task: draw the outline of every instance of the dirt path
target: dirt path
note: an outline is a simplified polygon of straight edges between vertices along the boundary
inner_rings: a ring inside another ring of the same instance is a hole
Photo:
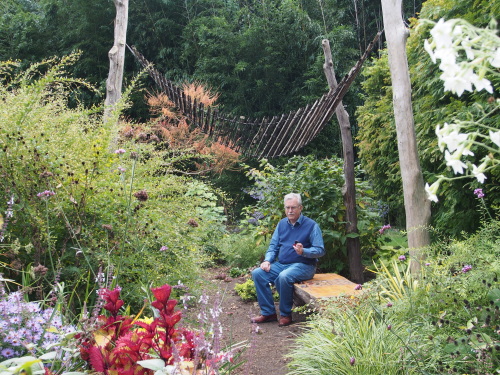
[[[293,313],[293,320],[297,322],[287,327],[279,327],[277,321],[258,325],[250,323],[251,316],[259,315],[259,308],[256,302],[243,302],[239,296],[234,292],[234,285],[244,282],[247,278],[229,278],[221,279],[225,273],[226,269],[213,269],[207,271],[205,283],[203,289],[208,297],[213,301],[220,300],[222,311],[220,319],[223,329],[223,339],[226,344],[247,341],[248,346],[241,356],[247,361],[234,373],[245,375],[285,375],[287,371],[285,355],[289,352],[293,338],[300,334],[305,319],[304,315]]]

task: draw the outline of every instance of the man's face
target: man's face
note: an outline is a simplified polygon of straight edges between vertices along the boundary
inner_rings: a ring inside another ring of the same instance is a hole
[[[287,217],[292,224],[293,224],[297,221],[300,216],[302,210],[302,206],[298,203],[297,199],[293,198],[285,201],[285,212]]]

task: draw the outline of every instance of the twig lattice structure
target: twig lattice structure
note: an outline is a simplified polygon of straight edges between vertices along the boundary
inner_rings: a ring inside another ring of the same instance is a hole
[[[291,154],[299,150],[313,140],[326,125],[333,115],[337,106],[340,102],[361,69],[362,65],[378,40],[382,32],[381,30],[369,45],[363,55],[351,70],[341,81],[335,90],[331,90],[313,103],[294,111],[270,118],[252,119],[236,116],[229,117],[220,112],[217,108],[205,108],[203,104],[185,94],[183,90],[168,80],[132,46],[128,48],[159,87],[188,119],[192,125],[200,129],[218,142],[248,157],[259,158],[272,158]]]

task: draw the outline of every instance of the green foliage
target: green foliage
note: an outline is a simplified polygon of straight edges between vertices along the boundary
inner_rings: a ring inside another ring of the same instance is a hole
[[[239,283],[235,285],[234,289],[240,298],[244,301],[256,301],[257,297],[254,283],[252,279],[248,279],[243,283]]]
[[[387,54],[384,50],[379,59],[374,59],[372,63],[363,70],[365,80],[362,84],[365,94],[365,104],[357,109],[357,117],[360,128],[357,137],[361,164],[368,175],[378,196],[389,206],[389,221],[394,224],[396,219],[401,219],[396,222],[404,222],[403,198],[402,185],[399,169],[399,160],[396,146],[397,144],[396,132],[393,115],[392,100],[392,90],[389,71]]]
[[[370,289],[370,293],[376,293],[383,301],[392,303],[398,320],[413,322],[416,337],[420,337],[421,343],[414,346],[414,351],[423,355],[423,364],[432,363],[436,368],[435,373],[441,373],[446,368],[456,368],[458,373],[488,373],[489,366],[498,367],[500,357],[494,346],[499,344],[500,337],[496,329],[499,317],[497,306],[499,302],[497,298],[499,284],[497,275],[500,271],[498,259],[500,249],[499,222],[494,221],[484,224],[480,231],[464,240],[436,244],[427,250],[428,256],[420,278],[410,278],[407,271],[402,272],[398,267],[393,267],[391,272],[385,267],[383,273],[378,274]]]
[[[262,261],[268,245],[268,241],[260,241],[250,234],[240,233],[233,233],[231,234],[227,234],[223,236],[220,243],[220,247],[225,259],[229,265],[236,267],[248,269],[257,265]]]
[[[391,83],[386,51],[362,72],[365,79],[362,85],[365,92],[365,105],[358,107],[357,114],[360,129],[357,137],[362,165],[371,180],[378,197],[389,204],[391,223],[405,227],[403,198],[393,112]],[[493,105],[489,101],[490,94],[471,94],[456,98],[452,94],[444,92],[437,65],[433,63],[423,47],[423,40],[429,37],[429,27],[419,24],[418,20],[412,20],[412,32],[407,42],[408,60],[412,85],[412,101],[420,160],[425,180],[432,182],[432,175],[442,174],[443,156],[437,146],[435,127],[454,118],[466,121],[474,117],[481,117],[480,113],[490,111]],[[441,186],[442,195],[448,198],[433,206],[433,227],[453,236],[459,236],[462,231],[472,231],[480,227],[481,215],[477,212],[473,191],[478,182],[471,181],[465,184],[461,181],[451,181]],[[455,1],[429,0],[423,5],[420,17],[436,20],[442,17],[446,19],[461,17],[472,21],[475,26],[485,26],[494,16],[495,2],[470,0],[462,2],[457,6]],[[490,199],[490,207],[498,206],[498,172],[490,174],[483,188]],[[484,156],[484,151],[476,146],[473,150],[478,160]],[[485,121],[495,128],[496,116]],[[481,9],[481,16],[475,17],[477,9]]]
[[[406,374],[410,373],[429,374],[457,373],[464,374],[489,374],[500,365],[498,325],[500,321],[500,283],[498,279],[500,272],[500,224],[497,220],[484,223],[482,229],[461,241],[440,242],[427,249],[421,275],[410,274],[409,260],[394,261],[392,268],[378,262],[378,271],[376,279],[363,285],[364,294],[357,299],[339,298],[324,302],[322,311],[308,324],[310,328],[298,338],[294,350],[290,353],[292,374],[331,374]]]
[[[247,274],[249,270],[237,267],[232,267],[229,271],[229,276],[234,278],[243,276]]]
[[[67,78],[64,68],[76,59],[74,55],[57,62],[48,61],[34,66],[18,76],[2,66],[3,84],[0,88],[0,156],[1,172],[0,189],[6,202],[13,197],[13,217],[8,226],[0,259],[5,266],[2,272],[20,282],[18,270],[43,265],[49,269],[46,275],[36,273],[29,286],[50,288],[55,279],[65,282],[69,290],[79,289],[73,296],[74,305],[81,308],[87,297],[94,298],[88,281],[96,278],[100,267],[107,274],[109,283],[127,285],[126,298],[135,306],[143,305],[142,288],[146,285],[175,284],[181,279],[187,286],[196,283],[199,270],[208,258],[203,247],[215,246],[224,230],[224,216],[213,188],[190,178],[161,173],[162,166],[169,161],[164,152],[149,144],[130,142],[116,145],[117,131],[112,122],[101,124],[99,109],[67,108],[73,87],[87,85],[84,81]],[[52,192],[46,198],[36,196],[45,191]]]
[[[327,316],[314,320],[308,324],[308,329],[296,342],[288,357],[292,360],[289,365],[291,375],[308,374],[357,374],[370,375],[415,374],[419,373],[412,360],[411,351],[404,347],[405,341],[409,338],[403,322],[397,324],[393,323],[389,330],[386,316],[375,310],[368,304],[362,304],[356,307],[342,306],[328,311]]]
[[[255,205],[248,208],[249,214],[253,215],[257,214],[264,217],[257,221],[257,226],[250,226],[249,230],[264,239],[270,239],[276,225],[283,216],[283,197],[290,192],[301,193],[304,209],[303,213],[317,222],[322,230],[326,251],[326,255],[320,259],[319,267],[325,271],[340,272],[346,263],[346,240],[348,235],[345,230],[345,209],[343,202],[342,189],[344,182],[342,163],[340,159],[333,159],[315,160],[311,157],[293,157],[283,166],[275,167],[266,160],[262,161],[260,170],[251,168],[248,173],[255,180],[254,187],[248,192],[258,199]],[[365,251],[372,248],[375,240],[375,230],[378,220],[373,210],[372,192],[367,183],[357,180],[357,209],[359,234],[362,247]]]
[[[382,263],[388,264],[402,255],[406,255],[408,251],[407,238],[406,233],[393,229],[387,230],[377,238],[377,249],[372,259],[377,262]]]
[[[249,302],[252,301],[257,301],[257,296],[254,281],[250,278],[243,283],[239,283],[235,285],[234,289],[243,301]],[[275,301],[279,301],[279,295],[276,290],[275,291],[273,287],[273,297]]]

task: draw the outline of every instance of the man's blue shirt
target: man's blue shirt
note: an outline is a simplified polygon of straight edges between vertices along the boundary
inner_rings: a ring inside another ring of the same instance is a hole
[[[283,264],[299,262],[309,264],[315,264],[318,258],[325,254],[324,244],[321,231],[318,224],[311,219],[301,214],[299,218],[293,226],[287,218],[282,219],[278,224],[274,232],[268,249],[265,256],[265,261],[273,262],[277,259]],[[293,248],[293,245],[296,240],[304,245],[304,250],[302,255],[298,255]]]

